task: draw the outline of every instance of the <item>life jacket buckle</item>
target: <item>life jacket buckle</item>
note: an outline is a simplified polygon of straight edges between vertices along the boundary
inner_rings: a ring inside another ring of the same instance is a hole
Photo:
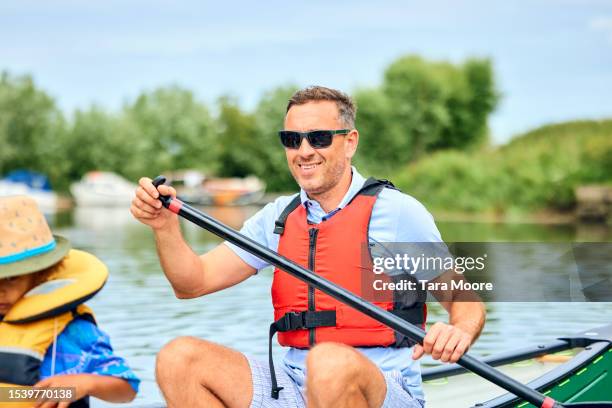
[[[279,331],[290,331],[294,330],[307,329],[306,325],[305,312],[300,312],[293,311],[285,313],[282,318],[279,327]]]

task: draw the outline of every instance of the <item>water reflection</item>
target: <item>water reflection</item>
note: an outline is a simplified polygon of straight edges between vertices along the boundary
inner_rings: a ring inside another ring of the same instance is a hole
[[[165,343],[178,336],[191,335],[218,342],[262,358],[267,356],[267,328],[273,315],[270,299],[271,270],[265,271],[232,288],[203,298],[188,300],[177,300],[159,265],[152,235],[149,229],[132,219],[127,209],[77,209],[73,211],[57,214],[50,221],[55,231],[70,238],[74,246],[94,253],[107,264],[111,272],[108,284],[91,302],[102,328],[109,333],[117,353],[125,357],[143,380],[141,392],[133,406],[141,406],[162,400],[153,379],[155,354]],[[548,340],[557,336],[599,325],[610,319],[612,308],[606,303],[491,303],[487,305],[488,319],[484,332],[474,347],[476,353],[487,353]],[[444,222],[438,224],[445,241],[558,241],[612,241],[612,234],[607,227],[575,226],[550,226]],[[228,208],[204,208],[206,212],[235,228],[239,228],[245,219],[257,211],[256,207],[232,207]],[[198,254],[220,243],[219,239],[195,226],[182,221],[185,238]],[[432,303],[429,308],[431,322],[446,320],[446,314],[438,304]],[[278,346],[273,349],[278,359],[284,351]],[[94,406],[106,406],[103,402],[95,401]]]

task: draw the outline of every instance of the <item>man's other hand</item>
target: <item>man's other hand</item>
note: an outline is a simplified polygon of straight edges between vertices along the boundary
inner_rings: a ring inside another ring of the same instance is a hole
[[[420,358],[425,354],[430,354],[433,359],[447,363],[455,363],[469,348],[473,340],[473,336],[459,327],[440,322],[436,322],[427,333],[424,339],[423,345],[418,344],[414,347],[413,356],[414,361]]]

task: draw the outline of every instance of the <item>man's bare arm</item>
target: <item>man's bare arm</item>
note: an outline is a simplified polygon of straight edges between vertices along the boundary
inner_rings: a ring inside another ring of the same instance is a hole
[[[245,262],[226,245],[221,244],[199,257],[186,243],[179,232],[159,231],[155,233],[157,249],[161,265],[167,278],[171,284],[177,298],[185,299],[198,297],[230,287],[241,282],[254,274],[256,270]]]
[[[149,178],[141,178],[132,203],[130,210],[134,217],[144,224],[152,228],[155,236],[157,250],[161,265],[178,298],[191,298],[214,292],[234,285],[254,274],[256,270],[246,263],[226,245],[220,245],[202,256],[198,256],[185,241],[182,235],[178,216],[162,207],[161,203],[158,199],[160,193],[176,197],[176,191],[171,187],[163,185],[156,189]]]
[[[444,296],[440,296],[439,302],[449,314],[449,323],[454,326],[459,328],[466,332],[472,336],[472,343],[477,340],[484,326],[486,315],[486,310],[484,305],[474,291],[468,290],[461,290],[449,290]],[[450,288],[450,280],[458,281],[463,280],[465,281],[465,277],[452,271],[450,271],[443,275],[443,279],[448,282]],[[450,295],[451,299],[446,301],[445,299]]]
[[[439,359],[443,362],[455,362],[464,354],[480,335],[485,322],[485,308],[475,292],[471,291],[448,290],[444,291],[431,291],[449,314],[449,325],[438,321],[429,330],[422,345],[416,345],[412,358],[417,359],[426,353],[430,355],[435,359]],[[433,281],[438,282],[447,282],[449,288],[451,280],[464,280],[463,276],[452,271],[448,271]]]

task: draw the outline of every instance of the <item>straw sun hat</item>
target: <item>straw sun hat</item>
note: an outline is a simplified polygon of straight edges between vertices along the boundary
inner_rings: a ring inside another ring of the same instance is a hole
[[[0,279],[32,273],[45,269],[61,261],[67,254],[70,249],[70,242],[64,237],[52,235],[45,218],[38,208],[36,203],[32,198],[25,196],[11,196],[7,197],[0,197]]]

